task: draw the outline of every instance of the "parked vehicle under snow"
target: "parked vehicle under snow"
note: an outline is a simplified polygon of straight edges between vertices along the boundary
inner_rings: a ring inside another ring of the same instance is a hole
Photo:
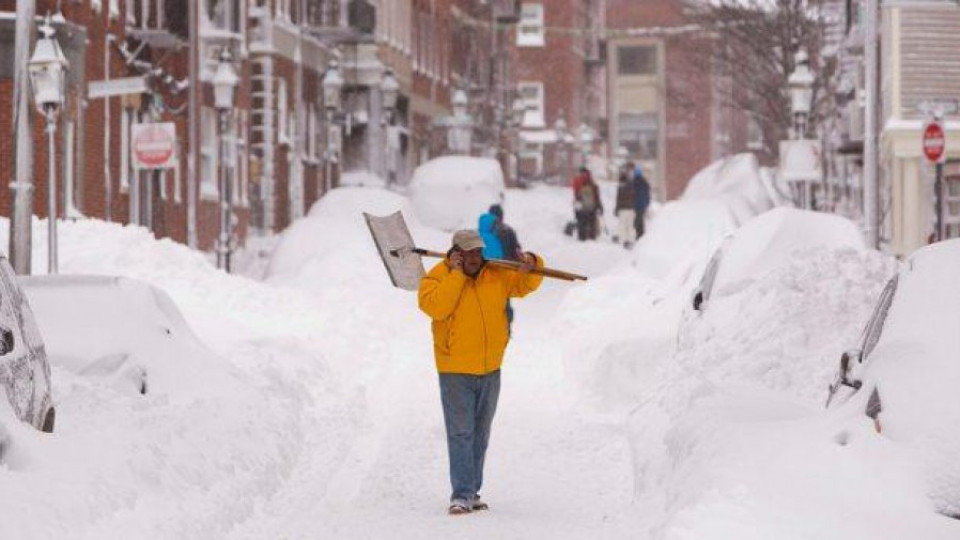
[[[55,410],[51,396],[51,374],[44,343],[30,306],[17,281],[16,275],[5,257],[0,254],[0,393],[4,393],[16,418],[42,431],[52,432],[55,424]],[[4,441],[0,440],[0,457],[2,453]]]
[[[865,415],[873,419],[875,430],[906,450],[923,470],[928,492],[941,513],[960,516],[960,463],[956,459],[960,452],[960,382],[960,333],[956,332],[960,324],[960,284],[956,278],[960,263],[960,240],[952,240],[925,247],[914,254],[884,289],[857,346],[843,354],[836,380],[829,388],[827,406],[837,414],[860,418]]]

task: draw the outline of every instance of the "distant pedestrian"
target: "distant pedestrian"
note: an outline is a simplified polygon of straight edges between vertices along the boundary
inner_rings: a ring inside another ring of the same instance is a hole
[[[525,296],[539,288],[543,278],[530,272],[534,267],[543,268],[544,261],[531,253],[523,254],[523,266],[517,271],[486,265],[482,253],[484,242],[476,231],[462,230],[455,233],[446,259],[435,266],[420,282],[418,297],[419,308],[431,318],[436,367],[439,373],[440,392],[446,431],[452,492],[448,509],[450,514],[464,514],[489,507],[480,499],[486,451],[500,390],[500,368],[509,338],[504,310],[507,299]]]
[[[494,228],[497,239],[502,249],[503,259],[522,262],[524,255],[516,234],[513,228],[506,224],[503,219],[503,209],[499,204],[495,204],[490,207],[488,212],[497,218]],[[514,319],[514,312],[510,300],[507,300],[506,311],[508,323],[508,331],[512,336],[512,322]],[[489,258],[485,249],[484,254],[485,258]]]
[[[633,171],[633,182],[635,190],[635,222],[636,238],[639,239],[645,232],[644,222],[645,218],[645,213],[650,203],[650,186],[644,175],[640,166],[630,163],[629,166]]]
[[[573,181],[574,195],[574,207],[577,224],[578,239],[582,241],[587,239],[594,240],[597,236],[599,227],[598,218],[603,212],[599,188],[588,169],[581,167],[579,175]]]
[[[628,249],[632,246],[637,236],[635,223],[636,211],[636,189],[631,178],[632,170],[628,171],[625,166],[620,172],[618,180],[618,186],[616,198],[615,214],[618,220],[617,232],[614,239]]]
[[[495,230],[502,246],[504,258],[508,260],[518,261],[522,259],[523,253],[515,231],[504,220],[504,215],[502,206],[498,204],[494,204],[489,208],[489,212],[497,217]]]
[[[496,214],[488,212],[480,216],[478,220],[478,231],[484,243],[483,255],[486,260],[497,259],[504,259],[504,250],[496,229],[498,218]]]

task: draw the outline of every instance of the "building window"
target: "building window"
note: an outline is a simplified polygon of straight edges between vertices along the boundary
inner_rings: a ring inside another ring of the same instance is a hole
[[[521,98],[523,99],[526,110],[523,122],[523,127],[532,128],[541,128],[545,126],[545,114],[544,110],[545,100],[543,83],[535,82],[523,82],[518,85]]]
[[[527,47],[541,47],[545,45],[545,27],[544,8],[542,3],[524,3],[522,6],[520,23],[517,32],[517,45]]]
[[[619,143],[627,149],[630,156],[640,160],[656,160],[658,156],[659,136],[658,113],[621,113],[618,118],[619,122]]]
[[[618,48],[618,73],[621,75],[655,75],[657,72],[657,46],[626,46]]]

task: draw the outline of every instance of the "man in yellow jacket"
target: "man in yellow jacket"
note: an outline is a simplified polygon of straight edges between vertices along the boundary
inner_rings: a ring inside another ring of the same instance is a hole
[[[524,254],[523,267],[518,271],[486,265],[482,255],[484,244],[479,234],[472,230],[461,230],[454,234],[451,248],[446,259],[437,265],[421,280],[418,297],[420,309],[431,317],[435,358],[439,376],[448,446],[452,492],[449,510],[450,514],[462,514],[488,507],[478,496],[482,483],[484,459],[500,389],[500,367],[509,336],[506,308],[508,298],[525,296],[538,288],[543,278],[529,272],[535,267],[543,267],[543,259],[529,253]]]

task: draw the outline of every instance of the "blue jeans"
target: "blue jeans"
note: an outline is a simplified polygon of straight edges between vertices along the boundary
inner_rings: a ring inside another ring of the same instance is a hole
[[[482,485],[484,460],[500,391],[500,370],[483,376],[460,374],[439,373],[441,394],[447,438],[452,492],[451,499],[463,499],[469,501],[477,497]]]

